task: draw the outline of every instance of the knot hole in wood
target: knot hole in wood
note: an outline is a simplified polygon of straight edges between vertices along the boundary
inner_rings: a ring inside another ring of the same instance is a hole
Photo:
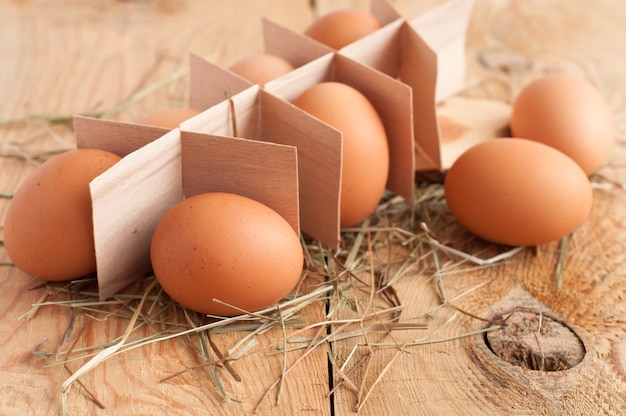
[[[583,341],[569,326],[543,312],[525,308],[523,309],[515,309],[507,313],[499,314],[493,317],[493,322],[500,323],[501,329],[485,332],[484,339],[487,346],[495,355],[512,365],[536,371],[561,371],[570,369],[582,361],[586,352]]]

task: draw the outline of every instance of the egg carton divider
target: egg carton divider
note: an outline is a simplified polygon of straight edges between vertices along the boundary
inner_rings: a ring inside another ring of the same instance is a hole
[[[297,156],[296,147],[267,142],[182,131],[178,128],[165,132],[148,143],[124,155],[119,162],[90,182],[99,296],[103,301],[151,270],[150,246],[153,233],[160,219],[173,206],[194,192],[229,191],[254,199],[269,206],[284,217],[299,234]],[[89,147],[114,148],[109,139],[100,146],[93,140],[98,137],[110,139],[111,129],[120,142],[136,136],[146,139],[162,132],[151,127],[97,119],[80,118],[76,132],[79,146],[89,143]],[[198,178],[204,179],[198,185]]]
[[[190,107],[201,109],[202,113],[184,122],[178,129],[170,130],[137,124],[75,116],[78,147],[93,147],[111,151],[124,157],[121,162],[94,180],[90,186],[92,192],[99,287],[104,300],[149,269],[149,236],[166,209],[189,194],[219,189],[246,194],[274,208],[294,226],[334,249],[340,245],[339,214],[342,140],[341,133],[292,105],[291,101],[307,87],[319,82],[332,80],[353,86],[365,95],[380,114],[389,139],[390,163],[388,189],[410,201],[415,184],[415,171],[424,168],[441,169],[439,130],[436,114],[437,101],[459,90],[465,66],[455,65],[438,77],[438,65],[463,61],[464,36],[472,0],[453,0],[413,21],[406,21],[387,0],[371,0],[371,10],[384,24],[380,30],[338,51],[334,51],[304,36],[267,19],[263,20],[264,40],[267,51],[296,63],[296,69],[261,88],[193,53],[190,57]],[[259,153],[265,156],[245,162],[247,152]],[[373,59],[384,55],[385,66],[381,67]],[[435,27],[448,20],[446,32]],[[281,195],[273,200],[270,194]]]

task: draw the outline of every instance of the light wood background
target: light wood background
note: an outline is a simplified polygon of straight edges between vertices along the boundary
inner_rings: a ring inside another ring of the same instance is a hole
[[[193,370],[167,381],[160,380],[198,362],[197,343],[190,337],[154,344],[106,362],[81,378],[85,388],[74,385],[68,394],[66,407],[70,415],[184,415],[221,414],[350,415],[356,408],[364,415],[500,415],[571,415],[626,414],[626,195],[619,185],[626,178],[623,151],[626,134],[626,3],[619,0],[586,1],[582,0],[476,0],[468,33],[467,58],[467,87],[462,95],[510,101],[526,80],[547,71],[564,70],[585,74],[611,103],[617,126],[618,144],[614,158],[593,180],[598,184],[591,218],[575,235],[565,252],[562,288],[557,288],[555,276],[560,251],[558,242],[523,252],[495,267],[455,266],[458,258],[441,254],[442,265],[458,271],[443,278],[447,298],[462,310],[485,317],[520,305],[544,311],[572,326],[584,342],[586,353],[582,362],[568,371],[550,372],[534,371],[508,365],[491,354],[480,336],[462,336],[483,327],[486,323],[448,307],[441,309],[432,257],[415,260],[415,267],[394,285],[408,317],[430,311],[427,332],[401,331],[369,341],[397,342],[399,346],[432,333],[431,339],[451,341],[399,348],[356,348],[347,370],[356,388],[344,383],[329,397],[328,352],[338,364],[350,358],[357,338],[334,342],[330,350],[318,347],[287,375],[278,405],[274,383],[281,375],[282,355],[269,355],[269,347],[281,337],[280,329],[259,336],[259,347],[233,365],[243,381],[238,382],[219,369],[231,401],[225,403],[210,378],[209,367]],[[50,122],[52,118],[107,110],[134,93],[170,76],[187,65],[189,50],[224,66],[262,49],[260,17],[265,16],[296,30],[303,30],[316,16],[308,0],[187,1],[183,0],[106,0],[92,1],[0,0],[0,120],[30,119],[26,122],[0,126],[0,193],[11,194],[37,163],[51,154],[74,146],[72,131],[67,124]],[[19,318],[45,296],[47,290],[7,263],[9,259],[0,245],[0,413],[4,415],[57,415],[62,413],[61,384],[70,375],[59,357],[37,358],[69,341],[63,338],[70,319],[77,319],[76,328],[90,321],[80,335],[80,345],[93,345],[113,340],[125,331],[127,320],[75,314],[63,307],[44,307],[31,319]],[[187,102],[188,93],[184,75],[127,107],[115,117],[132,121],[156,108]],[[443,238],[469,252],[495,250],[470,238],[452,222]],[[402,14],[410,19],[442,1],[395,1]],[[316,14],[342,7],[368,8],[365,1],[316,1]],[[324,307],[321,303],[308,306],[304,318],[309,324],[323,319]],[[241,338],[236,334],[215,337],[221,348],[227,348]],[[0,219],[11,200],[0,198]],[[368,365],[354,366],[359,359],[369,356]],[[102,409],[87,395],[88,390],[102,403]],[[299,359],[296,351],[287,357],[291,364]],[[342,379],[335,368],[334,381]],[[74,371],[80,363],[67,365]]]

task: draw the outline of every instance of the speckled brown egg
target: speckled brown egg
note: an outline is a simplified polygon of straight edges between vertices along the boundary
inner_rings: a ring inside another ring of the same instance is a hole
[[[500,138],[483,142],[470,148],[456,160],[446,174],[444,186],[446,200],[450,211],[461,225],[480,237],[491,242],[515,246],[528,246],[544,244],[562,237],[578,229],[589,216],[593,201],[591,185],[587,176],[577,163],[561,152],[547,145],[526,139],[512,138]]]
[[[216,192],[195,195],[184,200],[172,207],[159,222],[152,238],[150,255],[155,275],[164,290],[175,300],[185,307],[206,314],[224,316],[238,315],[245,311],[253,312],[277,303],[293,289],[299,280],[303,265],[303,253],[298,234],[284,218],[266,205],[246,197],[234,194]]]
[[[614,145],[614,123],[612,113],[608,104],[600,92],[583,77],[567,74],[552,74],[535,79],[524,87],[514,101],[511,118],[511,131],[513,136],[534,140],[558,149],[576,161],[588,175],[592,173],[604,164]]]
[[[142,118],[137,121],[138,124],[147,125],[169,129],[173,129],[179,126],[184,121],[200,113],[201,110],[192,108],[183,107],[179,108],[172,108],[156,111]]]
[[[15,194],[7,210],[4,226],[4,241],[8,254],[16,267],[28,274],[49,281],[63,281],[82,277],[96,271],[96,263],[93,232],[91,197],[89,187],[89,182],[119,161],[120,157],[112,153],[96,149],[78,149],[54,156],[37,167],[26,179]]]
[[[302,93],[293,104],[315,117],[342,132],[343,140],[340,206],[340,223],[342,227],[354,226],[374,212],[385,190],[389,171],[389,150],[387,136],[383,122],[374,106],[360,91],[346,84],[338,82],[323,82],[313,86]]]
[[[380,21],[370,13],[365,11],[353,9],[342,9],[328,13],[315,20],[303,33],[319,42],[337,50],[377,30],[381,27]]]
[[[294,68],[288,61],[278,56],[265,53],[261,53],[243,58],[230,66],[229,70],[244,78],[252,83],[258,84],[262,86],[268,82],[292,71]]]

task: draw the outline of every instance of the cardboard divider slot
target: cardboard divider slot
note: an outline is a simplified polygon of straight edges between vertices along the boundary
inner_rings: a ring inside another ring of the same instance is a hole
[[[339,198],[341,179],[341,160],[342,144],[341,133],[313,118],[294,106],[271,95],[257,86],[253,86],[180,125],[183,132],[195,132],[226,137],[236,137],[296,147],[298,162],[297,170],[299,185],[299,198],[300,226],[303,232],[331,247],[337,248],[340,240],[339,229]]]
[[[265,91],[288,102],[292,102],[307,89],[321,82],[332,81],[344,83],[357,89],[370,101],[380,115],[386,130],[390,152],[390,169],[387,187],[393,192],[402,196],[408,200],[412,198],[414,183],[414,148],[412,124],[412,92],[408,86],[382,73],[338,53],[329,53],[297,69],[291,73],[265,84]]]

